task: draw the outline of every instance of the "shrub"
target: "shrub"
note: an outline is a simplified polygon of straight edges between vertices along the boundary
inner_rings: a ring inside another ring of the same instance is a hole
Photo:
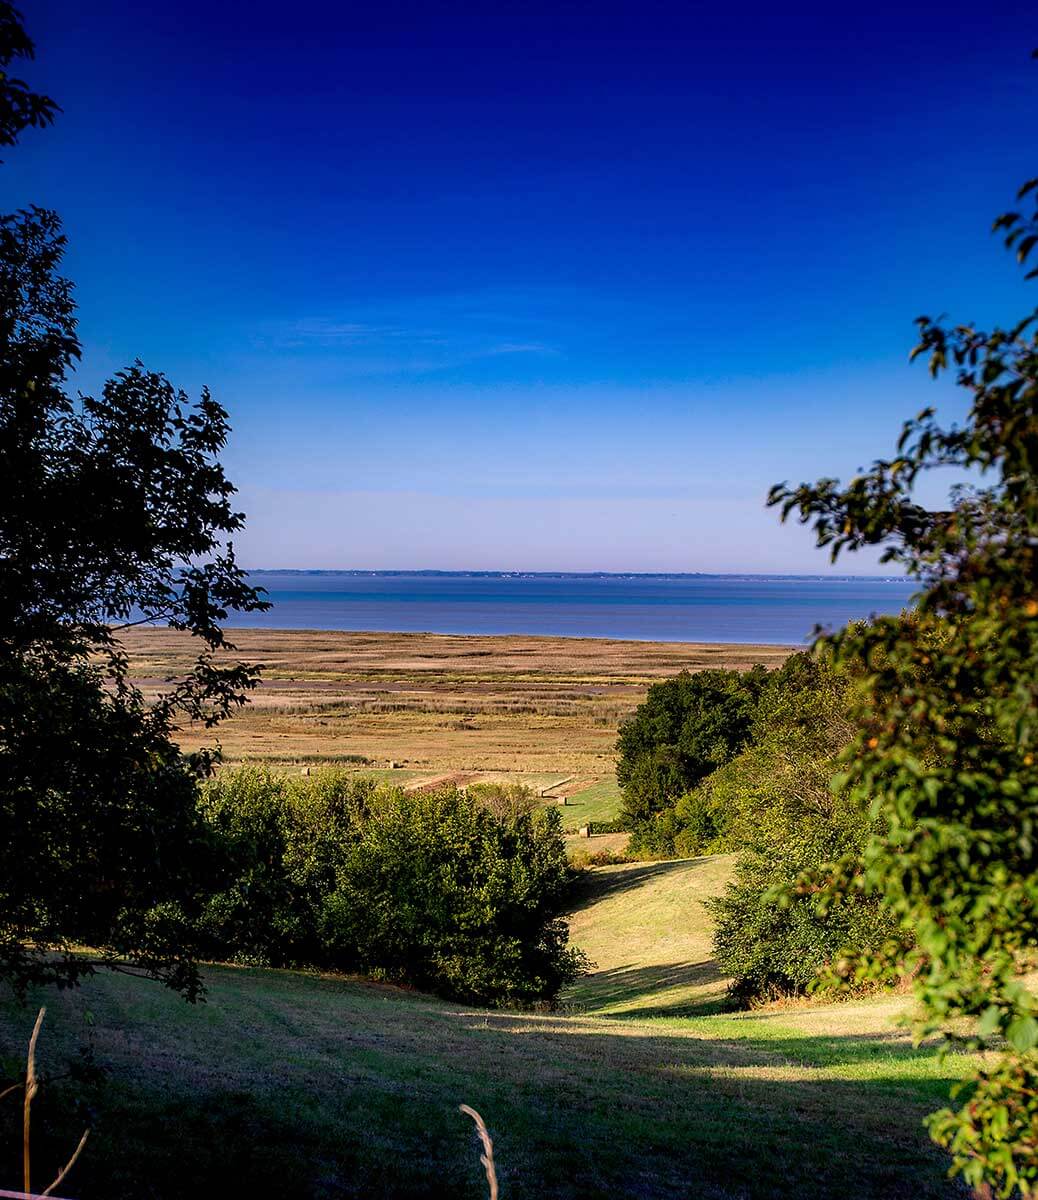
[[[717,806],[714,801],[715,792],[706,787],[701,787],[680,798],[674,808],[674,823],[678,830],[673,836],[674,849],[678,856],[689,857],[710,852],[719,847],[723,849],[724,817],[724,809]]]
[[[761,811],[757,833],[740,855],[733,880],[720,898],[707,903],[715,919],[714,950],[721,969],[732,978],[730,996],[741,1003],[779,993],[802,993],[815,982],[821,970],[839,961],[848,946],[864,952],[882,947],[895,934],[896,922],[882,909],[875,897],[852,894],[820,914],[812,891],[795,892],[795,885],[802,872],[860,849],[868,835],[871,822],[866,811],[835,802],[828,813],[806,814],[773,808]]]
[[[839,961],[846,950],[871,951],[885,945],[895,932],[895,924],[876,899],[854,892],[822,913],[809,889],[796,889],[802,874],[861,851],[876,827],[866,802],[832,789],[831,781],[840,755],[854,733],[847,715],[856,668],[836,666],[829,655],[797,654],[771,675],[756,707],[750,747],[678,804],[675,813],[685,824],[676,840],[710,849],[734,849],[740,852],[733,882],[714,904],[716,953],[723,970],[732,976],[731,994],[742,1001],[778,992],[800,993],[816,982],[819,971]]]
[[[321,898],[335,886],[336,867],[359,824],[358,816],[374,788],[372,781],[329,769],[304,778],[287,778],[259,768],[246,766],[225,772],[202,788],[201,810],[216,841],[218,866],[201,925],[210,955],[230,961],[278,966],[326,965],[318,919]]]
[[[553,809],[532,809],[515,794],[500,809],[453,789],[410,795],[332,770],[290,780],[248,767],[222,775],[206,787],[202,809],[221,849],[221,875],[207,905],[204,928],[212,954],[223,958],[280,965],[305,965],[364,972],[468,1001],[524,1003],[553,1000],[562,985],[580,973],[581,957],[567,946],[568,930],[562,918],[572,874],[566,859],[559,814]]]
[[[521,1002],[550,999],[575,972],[578,960],[566,947],[569,929],[561,919],[570,880],[558,812],[547,808],[499,818],[478,802],[453,790],[414,796],[388,791],[379,795],[376,818],[366,822],[326,909],[329,941],[355,950],[363,967],[464,999]]]
[[[633,823],[632,850],[646,856],[657,857],[740,849],[755,833],[762,811],[788,800],[809,810],[826,806],[836,755],[850,740],[853,732],[846,717],[848,672],[835,670],[831,663],[802,653],[791,656],[781,668],[768,672],[758,668],[748,674],[736,710],[729,705],[688,707],[684,715],[682,736],[688,744],[716,737],[716,722],[735,713],[736,728],[728,740],[728,751],[715,753],[716,768],[647,810]],[[677,755],[670,744],[651,744],[647,717],[636,722],[641,730],[640,757],[628,773],[625,794],[625,816],[630,814],[642,783],[639,771],[653,772],[657,757]],[[660,737],[671,737],[667,722],[654,723]],[[739,678],[734,672],[704,672],[708,676],[729,675]]]
[[[687,787],[666,801],[641,805],[630,848],[641,857],[692,856],[723,851],[739,851],[734,882],[712,907],[716,921],[715,949],[721,966],[733,979],[731,992],[740,1002],[775,992],[801,992],[848,947],[868,951],[886,943],[895,927],[876,902],[857,893],[822,915],[805,894],[780,905],[779,894],[793,890],[801,874],[846,855],[860,853],[874,826],[865,805],[833,793],[830,784],[841,752],[855,735],[848,713],[856,666],[835,664],[831,655],[798,653],[775,671],[755,670],[745,677],[717,671],[682,677],[657,690],[625,731],[628,752],[624,812],[633,813],[643,783],[655,776],[658,797],[665,791],[660,763],[670,764],[678,776],[682,746],[715,747],[696,756],[697,771],[711,761],[716,765]],[[725,720],[734,722],[723,736]]]
[[[489,782],[470,784],[467,789],[467,794],[490,811],[497,819],[510,819],[532,811],[539,806],[538,798],[530,787],[520,782]]]
[[[618,820],[611,821],[592,821],[588,822],[588,831],[590,835],[594,835],[617,834],[626,832],[623,821]]]

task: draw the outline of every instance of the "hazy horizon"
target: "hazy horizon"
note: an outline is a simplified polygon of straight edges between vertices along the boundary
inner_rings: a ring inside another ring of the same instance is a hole
[[[684,571],[593,570],[573,571],[558,569],[543,570],[519,568],[461,568],[449,569],[430,567],[388,568],[354,567],[293,567],[248,565],[243,567],[249,574],[322,575],[385,575],[389,576],[412,575],[481,576],[615,577],[620,578],[634,577],[673,578],[696,577],[716,578],[805,579],[826,578],[832,581],[863,579],[907,583],[912,582],[896,571],[873,573],[840,571],[785,572],[734,571],[730,572]]]
[[[265,590],[273,606],[269,611],[235,616],[231,624],[243,627],[347,631],[616,638],[621,640],[806,645],[818,627],[837,628],[849,622],[901,611],[918,588],[917,582],[886,576],[861,576],[600,572],[296,570],[252,571],[248,582]]]

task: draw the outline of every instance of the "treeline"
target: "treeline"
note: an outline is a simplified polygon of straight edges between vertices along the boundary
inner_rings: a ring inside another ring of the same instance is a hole
[[[733,980],[732,993],[742,999],[803,990],[850,945],[860,950],[876,950],[894,936],[895,923],[874,898],[856,894],[820,914],[811,890],[801,884],[802,875],[861,852],[875,826],[867,807],[854,795],[833,787],[840,755],[856,733],[848,714],[853,671],[835,665],[830,657],[798,653],[777,670],[687,672],[651,687],[646,701],[620,731],[618,773],[623,789],[623,818],[631,833],[631,851],[651,858],[738,851],[733,881],[714,905],[716,958]]]

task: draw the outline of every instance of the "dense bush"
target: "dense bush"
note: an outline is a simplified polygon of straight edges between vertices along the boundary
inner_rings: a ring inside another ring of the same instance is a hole
[[[483,782],[470,784],[466,789],[467,794],[500,819],[509,819],[530,813],[538,807],[538,799],[532,788],[518,781],[512,782]]]
[[[861,850],[873,829],[867,806],[832,792],[830,784],[841,751],[851,742],[855,731],[847,716],[853,670],[835,666],[830,657],[799,653],[773,672],[753,671],[739,687],[734,673],[706,672],[677,679],[655,693],[626,729],[628,747],[641,752],[625,786],[638,779],[640,765],[674,753],[674,728],[686,746],[713,746],[715,768],[675,798],[657,789],[652,806],[633,827],[632,847],[644,854],[689,856],[722,851],[739,852],[734,880],[712,907],[716,922],[715,947],[720,965],[733,979],[732,992],[740,1001],[773,993],[804,991],[822,967],[833,963],[848,946],[865,951],[885,943],[895,927],[876,902],[857,893],[820,915],[809,895],[794,894],[801,874]],[[701,753],[696,762],[705,766],[711,756]],[[779,894],[795,895],[780,905]],[[734,722],[725,734],[725,720]]]
[[[860,850],[870,832],[871,821],[867,811],[835,798],[825,810],[786,803],[760,809],[755,829],[741,850],[733,879],[721,897],[707,904],[715,917],[714,950],[721,969],[731,977],[730,995],[739,1002],[775,995],[802,992],[816,982],[822,969],[835,966],[850,947],[859,952],[882,947],[896,932],[896,923],[881,907],[876,898],[853,893],[821,914],[813,890],[797,890],[796,883],[803,873]]]
[[[571,878],[557,811],[532,807],[524,796],[495,794],[490,804],[454,790],[407,794],[335,771],[284,779],[252,768],[222,774],[204,788],[203,811],[220,849],[220,876],[206,908],[204,927],[210,953],[216,957],[282,965],[307,965],[367,973],[470,1001],[524,1003],[549,1000],[580,970],[581,957],[567,946],[568,930],[561,918]]]
[[[676,677],[650,686],[645,702],[620,729],[617,745],[617,777],[623,793],[621,815],[626,828],[632,831],[634,845],[650,852],[661,849],[656,820],[681,796],[738,753],[748,740],[757,697],[768,675],[761,667],[748,672],[706,670],[694,673],[683,672]]]
[[[201,809],[214,838],[217,867],[202,923],[209,955],[238,962],[280,966],[326,963],[320,930],[320,914],[323,898],[335,888],[337,865],[355,838],[366,795],[374,789],[370,781],[354,780],[338,772],[319,772],[309,777],[287,778],[259,768],[244,767],[222,773],[202,788]]]
[[[98,962],[133,966],[192,996],[197,993],[193,904],[206,863],[206,836],[196,808],[197,781],[181,753],[169,743],[165,730],[127,696],[115,700],[106,690],[98,672],[87,667],[37,669],[33,663],[5,664],[0,673],[0,962],[0,978],[20,995],[34,982],[66,986],[93,972]],[[89,956],[77,948],[92,946]]]
[[[687,822],[679,838],[691,836],[699,827],[714,834],[710,847],[739,850],[734,880],[712,907],[715,922],[715,950],[723,970],[733,978],[732,993],[741,999],[806,990],[823,968],[836,962],[848,947],[863,951],[885,944],[895,925],[874,898],[854,894],[820,914],[810,892],[797,892],[796,885],[802,874],[861,850],[875,826],[866,804],[831,789],[839,755],[854,735],[847,714],[854,671],[835,667],[830,657],[797,654],[771,675],[761,693],[747,750],[676,807],[676,817]]]
[[[845,716],[847,675],[802,652],[771,673],[757,667],[742,678],[735,672],[701,672],[705,677],[730,676],[719,688],[713,678],[703,687],[698,675],[677,678],[669,698],[687,696],[689,683],[695,685],[696,705],[685,705],[680,734],[686,745],[714,745],[714,768],[707,773],[693,772],[694,784],[669,793],[660,787],[645,802],[641,818],[632,822],[632,849],[655,855],[685,855],[739,849],[756,828],[759,813],[788,799],[808,807],[828,804],[828,784],[837,752],[850,740],[853,732]],[[639,766],[671,751],[670,742],[654,743],[652,737],[670,738],[671,730],[658,716],[660,694],[651,696],[620,735],[632,744],[631,732],[638,731],[639,758],[625,785],[625,815],[628,819],[641,798],[628,781],[639,778]],[[722,733],[725,721],[734,722],[726,735]],[[709,760],[700,755],[698,763],[704,767]]]

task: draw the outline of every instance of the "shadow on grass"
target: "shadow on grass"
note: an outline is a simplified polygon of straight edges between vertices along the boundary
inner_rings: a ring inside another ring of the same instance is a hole
[[[608,897],[639,888],[676,872],[687,871],[710,860],[703,858],[695,858],[633,864],[615,868],[594,869],[578,883],[574,895],[573,912],[580,911]]]
[[[643,1005],[625,1007],[619,1012],[607,1014],[612,1019],[642,1019],[658,1017],[687,1017],[719,1012],[724,1001],[719,989],[723,978],[714,960],[642,966],[624,966],[597,970],[574,985],[568,994],[569,1005],[573,1010],[593,1014],[598,1010],[643,1000]],[[715,994],[700,997],[678,996],[668,1001],[666,993],[679,989],[705,988],[716,984]]]
[[[208,1005],[194,1009],[140,981],[98,979],[71,996],[49,995],[46,1070],[56,1080],[81,1047],[86,1011],[104,1077],[96,1084],[44,1083],[34,1130],[41,1176],[88,1123],[95,1132],[67,1192],[83,1200],[168,1200],[222,1196],[323,1200],[335,1197],[482,1197],[486,1194],[471,1128],[456,1111],[461,1100],[476,1106],[490,1124],[506,1200],[638,1197],[649,1200],[854,1197],[858,1200],[949,1197],[965,1194],[943,1178],[943,1163],[919,1126],[923,1114],[938,1106],[955,1073],[932,1061],[935,1049],[914,1049],[895,1035],[797,1037],[747,1022],[745,1036],[702,1037],[665,1022],[639,1027],[626,1022],[466,1010],[342,983],[277,973],[214,972]],[[26,1011],[0,1005],[0,1043],[6,1053],[23,1042]],[[0,1111],[0,1152],[16,1146],[20,1133],[18,1105]],[[14,1154],[0,1155],[0,1187],[13,1180]],[[862,1069],[861,1078],[832,1077],[840,1067]],[[912,1056],[922,1062],[918,1076],[908,1074]]]

